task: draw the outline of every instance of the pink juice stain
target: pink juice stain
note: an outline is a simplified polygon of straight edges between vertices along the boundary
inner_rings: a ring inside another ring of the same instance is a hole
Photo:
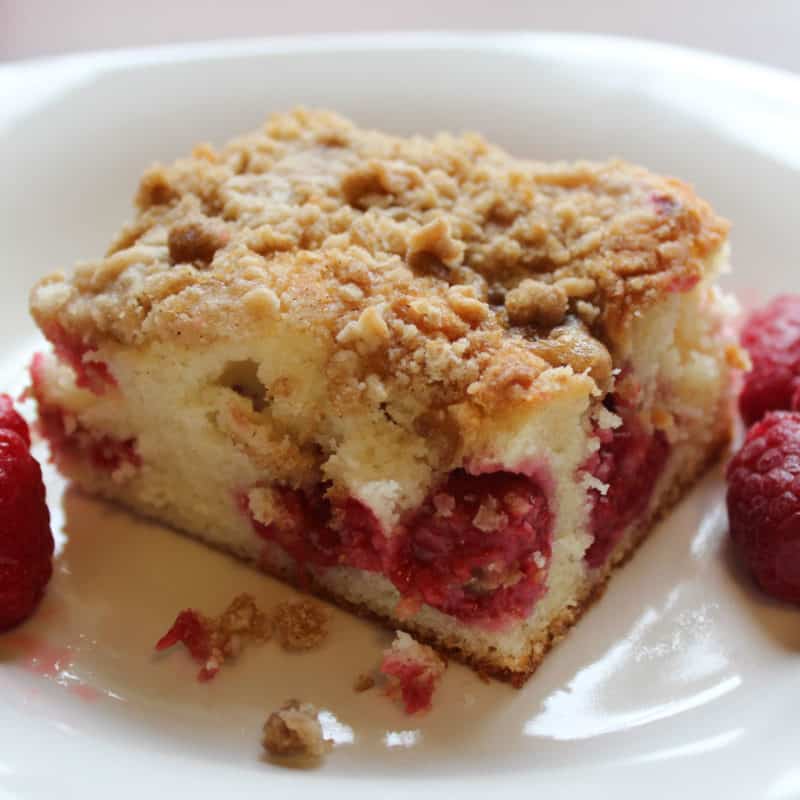
[[[72,663],[72,653],[68,648],[53,646],[44,640],[28,634],[18,633],[8,638],[5,643],[9,645],[19,664],[27,671],[49,679],[69,690],[71,694],[86,702],[92,702],[98,699],[103,693],[76,678],[68,670]]]

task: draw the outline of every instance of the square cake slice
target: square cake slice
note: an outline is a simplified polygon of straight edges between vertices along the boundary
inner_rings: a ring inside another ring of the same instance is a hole
[[[54,348],[33,360],[32,379],[41,425],[59,469],[82,488],[186,532],[339,603],[406,631],[490,674],[521,684],[604,584],[609,575],[697,478],[729,438],[729,377],[738,352],[725,339],[727,304],[713,282],[727,261],[727,225],[684,184],[624,163],[541,163],[515,159],[475,135],[401,138],[359,128],[332,113],[302,110],[271,117],[263,128],[216,149],[202,144],[188,158],[146,171],[136,196],[137,211],[102,258],[41,280],[32,291],[32,314]]]

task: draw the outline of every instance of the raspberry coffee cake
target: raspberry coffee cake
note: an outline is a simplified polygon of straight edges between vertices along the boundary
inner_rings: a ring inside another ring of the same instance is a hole
[[[331,113],[297,110],[221,147],[198,146],[190,157],[146,171],[136,196],[137,215],[116,237],[104,257],[41,280],[32,292],[32,312],[54,351],[35,357],[31,374],[43,432],[62,471],[80,486],[253,562],[263,569],[426,641],[482,670],[520,685],[599,591],[612,571],[697,478],[729,438],[729,376],[737,351],[724,340],[727,306],[713,282],[727,260],[727,225],[685,184],[624,163],[543,163],[514,159],[475,135],[402,138],[362,129]]]

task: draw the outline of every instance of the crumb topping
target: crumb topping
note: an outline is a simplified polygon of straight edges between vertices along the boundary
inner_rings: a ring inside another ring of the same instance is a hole
[[[145,173],[136,196],[137,216],[116,237],[104,258],[79,265],[70,279],[57,272],[40,282],[32,293],[32,312],[45,331],[55,320],[70,338],[89,346],[113,342],[139,345],[158,340],[194,344],[255,334],[279,322],[318,338],[327,347],[329,380],[342,400],[363,390],[366,375],[441,404],[467,400],[489,413],[518,397],[547,392],[564,381],[551,374],[560,367],[602,383],[606,376],[605,354],[624,333],[633,314],[670,293],[694,286],[725,239],[728,227],[685,184],[621,162],[545,164],[515,159],[475,135],[401,138],[359,128],[333,113],[301,109],[272,116],[262,128],[216,149],[206,144],[170,166],[156,165]]]
[[[507,293],[505,300],[505,305],[510,321],[518,325],[542,325],[550,328],[557,325],[563,321],[568,309],[568,296],[564,288],[558,283],[549,284],[535,279],[525,279],[516,287]]]
[[[278,710],[271,713],[264,724],[262,743],[266,752],[272,757],[304,757],[318,759],[331,750],[332,742],[325,738],[318,717],[317,709],[311,704],[292,699],[288,701]]]
[[[192,263],[199,267],[207,267],[211,262],[216,252],[227,244],[230,237],[225,227],[215,220],[201,219],[190,219],[183,223],[172,225],[167,238],[168,253],[171,264]]]

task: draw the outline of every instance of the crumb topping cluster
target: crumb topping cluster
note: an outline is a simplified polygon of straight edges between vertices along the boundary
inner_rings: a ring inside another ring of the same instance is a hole
[[[103,259],[79,265],[71,278],[56,273],[40,282],[32,296],[32,311],[46,333],[54,322],[81,343],[175,341],[189,345],[267,331],[279,321],[321,341],[329,352],[329,377],[346,391],[369,374],[386,375],[409,390],[436,383],[442,404],[469,397],[487,409],[516,392],[528,393],[540,376],[562,366],[603,383],[610,373],[610,350],[634,311],[697,282],[724,240],[728,227],[685,185],[621,162],[545,164],[514,159],[476,135],[401,138],[361,129],[331,113],[300,109],[271,117],[262,129],[215,149],[205,144],[171,166],[154,166],[144,174],[136,199],[138,214],[117,236]]]

